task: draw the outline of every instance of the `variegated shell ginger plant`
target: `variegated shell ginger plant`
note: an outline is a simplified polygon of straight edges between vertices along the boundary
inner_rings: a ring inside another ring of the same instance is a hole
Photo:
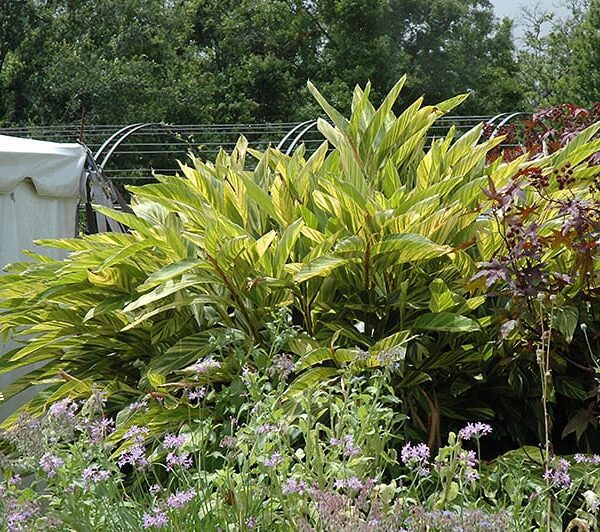
[[[478,242],[478,235],[489,235],[486,213],[488,179],[501,188],[528,162],[522,157],[511,162],[486,165],[486,154],[502,142],[499,138],[480,143],[481,125],[459,135],[454,128],[437,138],[434,123],[466,99],[464,94],[430,107],[419,99],[398,114],[394,112],[405,78],[400,79],[377,109],[370,101],[370,86],[354,89],[350,119],[337,112],[311,84],[309,88],[329,118],[320,120],[317,127],[326,139],[310,156],[302,145],[290,156],[273,149],[253,151],[242,136],[231,154],[221,151],[214,162],[192,158],[178,176],[157,176],[157,183],[131,188],[133,215],[96,207],[131,228],[129,234],[102,234],[44,243],[71,251],[67,259],[59,262],[43,257],[10,267],[10,273],[0,279],[1,332],[21,339],[24,345],[0,357],[0,372],[43,362],[3,391],[7,398],[39,381],[49,387],[26,407],[35,411],[68,395],[87,395],[95,384],[111,394],[110,406],[118,410],[143,393],[159,394],[173,410],[151,425],[157,431],[188,416],[179,406],[180,390],[192,381],[194,363],[207,357],[215,363],[199,379],[219,386],[237,379],[244,365],[259,366],[281,352],[293,356],[294,367],[286,398],[312,385],[324,385],[337,377],[342,366],[353,363],[358,371],[378,368],[394,370],[394,391],[405,399],[414,421],[436,438],[441,412],[449,417],[462,408],[470,377],[478,373],[482,362],[493,354],[488,347],[485,293],[467,288],[490,238]],[[275,343],[269,325],[280,308],[289,308],[289,324],[297,332]],[[488,405],[470,401],[469,412],[481,418],[491,415]],[[451,388],[447,380],[456,376],[466,385]]]

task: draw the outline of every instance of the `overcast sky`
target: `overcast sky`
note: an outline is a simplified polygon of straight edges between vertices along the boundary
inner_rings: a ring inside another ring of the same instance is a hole
[[[551,9],[559,13],[566,13],[565,8],[560,6],[564,6],[564,2],[560,2],[556,0],[491,0],[491,1],[495,8],[497,14],[502,17],[507,16],[514,18],[517,20],[521,17],[521,11],[523,7],[533,8],[538,5],[544,9]]]
[[[509,17],[515,19],[515,34],[518,38],[522,33],[521,27],[523,21],[522,12],[523,6],[533,11],[537,6],[542,10],[551,10],[560,15],[565,15],[569,12],[564,6],[564,2],[561,3],[559,0],[491,0],[496,12],[499,17]]]

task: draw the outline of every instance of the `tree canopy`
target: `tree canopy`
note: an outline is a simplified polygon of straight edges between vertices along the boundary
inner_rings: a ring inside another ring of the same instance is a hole
[[[307,93],[307,80],[317,82],[332,102],[347,111],[345,96],[355,84],[371,81],[375,99],[385,93],[404,72],[410,75],[403,105],[424,94],[430,103],[464,91],[472,94],[460,112],[482,114],[522,109],[534,102],[551,100],[555,95],[577,97],[582,86],[589,102],[597,96],[599,51],[596,41],[600,17],[598,2],[586,9],[568,33],[556,27],[543,39],[531,34],[526,52],[517,55],[512,34],[512,20],[496,18],[489,0],[102,0],[0,0],[0,124],[48,124],[78,121],[85,113],[87,122],[114,124],[141,121],[194,122],[236,122],[295,121],[313,117],[318,112]],[[566,39],[574,48],[569,70],[553,93],[551,69],[553,55],[564,54]],[[536,83],[529,83],[526,76],[533,76]]]

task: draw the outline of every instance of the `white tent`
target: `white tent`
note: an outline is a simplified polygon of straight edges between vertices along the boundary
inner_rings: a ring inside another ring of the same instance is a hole
[[[4,136],[0,136],[0,275],[7,264],[28,259],[21,250],[35,248],[33,241],[37,239],[49,239],[75,236],[77,223],[77,209],[87,153],[85,146],[77,144],[61,144]],[[18,396],[13,400],[0,404],[0,420],[29,397]],[[0,376],[0,390],[23,373],[26,369],[20,372]],[[58,258],[64,256],[61,250],[43,248],[42,253]],[[5,352],[12,347],[0,344],[0,352]]]
[[[33,239],[54,238],[74,236],[76,231],[77,207],[80,191],[80,186],[86,158],[86,148],[78,144],[61,144],[4,136],[0,136],[0,268],[11,262],[25,259],[22,250],[33,248]],[[49,249],[45,253],[58,257],[57,252]]]

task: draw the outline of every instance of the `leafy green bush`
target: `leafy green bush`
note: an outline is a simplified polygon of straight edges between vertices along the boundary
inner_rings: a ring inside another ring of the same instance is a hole
[[[354,90],[351,118],[344,118],[311,86],[311,90],[331,120],[318,123],[327,141],[308,157],[303,147],[289,157],[271,149],[261,152],[250,150],[242,137],[231,155],[221,152],[213,163],[192,159],[193,166],[182,166],[182,176],[160,177],[158,183],[132,188],[134,215],[97,208],[131,227],[129,235],[105,234],[45,243],[72,252],[62,263],[36,256],[36,262],[13,265],[0,282],[1,331],[18,339],[25,345],[0,357],[1,373],[36,362],[45,363],[3,391],[6,399],[37,382],[49,387],[25,408],[35,414],[62,398],[88,395],[95,384],[108,392],[107,410],[127,416],[129,404],[148,394],[161,398],[169,414],[156,407],[150,428],[158,434],[184,421],[188,413],[179,400],[200,366],[211,362],[212,368],[201,375],[203,382],[219,384],[211,406],[217,421],[243,402],[239,395],[242,367],[265,368],[281,353],[291,354],[294,377],[281,400],[291,410],[303,390],[316,383],[324,387],[340,378],[344,363],[359,359],[362,370],[392,364],[396,370],[392,386],[410,414],[412,429],[426,435],[431,446],[441,446],[441,424],[447,420],[492,419],[494,411],[482,392],[481,372],[495,355],[491,313],[485,308],[485,287],[469,286],[479,261],[486,260],[501,246],[488,213],[493,201],[482,192],[490,180],[498,188],[505,186],[515,174],[531,165],[525,158],[486,166],[486,156],[502,139],[480,142],[481,126],[456,137],[456,130],[429,142],[436,119],[463,102],[463,95],[433,106],[423,106],[421,98],[396,117],[392,110],[405,80],[400,80],[377,109],[369,101],[370,87]],[[584,137],[537,165],[548,170],[589,148]],[[283,309],[290,309],[283,328],[295,333],[281,336],[272,330],[272,317]]]

